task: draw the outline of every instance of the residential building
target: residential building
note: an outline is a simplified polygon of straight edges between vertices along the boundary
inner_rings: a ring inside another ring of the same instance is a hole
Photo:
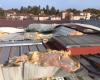
[[[49,20],[49,16],[47,15],[39,15],[39,16],[38,20],[41,21]]]
[[[32,19],[36,21],[42,21],[49,20],[49,16],[47,15],[36,15],[32,16]]]
[[[69,13],[65,11],[63,11],[62,14],[62,19],[65,19],[67,14]]]
[[[91,17],[92,16],[91,13],[87,12],[83,12],[77,13],[76,14],[72,12],[63,11],[62,14],[62,19],[67,20],[81,20],[81,19],[85,20],[89,20]]]
[[[28,19],[29,15],[30,14],[24,14],[20,13],[22,14],[17,14],[15,15],[15,19],[20,20]]]
[[[92,13],[82,12],[77,14],[72,15],[70,20],[90,20],[92,15],[90,14]]]
[[[59,20],[57,21],[61,20],[61,17],[59,16],[52,16],[51,15],[50,20],[54,21],[55,20]]]
[[[6,15],[6,19],[17,20],[24,20],[30,18],[31,18],[32,14],[21,13],[17,13],[13,12],[15,13],[7,13]]]
[[[62,14],[62,20],[70,20],[71,18],[71,16],[75,15],[71,12],[63,11]]]
[[[5,11],[6,20],[7,19],[12,19],[10,18],[14,19],[16,14],[18,14],[16,12],[11,10],[9,10]]]
[[[36,21],[40,20],[39,19],[39,16],[38,15],[34,15],[33,17],[32,15],[32,19]]]

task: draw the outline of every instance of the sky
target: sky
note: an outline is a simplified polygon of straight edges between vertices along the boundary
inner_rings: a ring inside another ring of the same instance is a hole
[[[70,8],[75,8],[80,10],[88,8],[93,8],[100,9],[100,0],[0,0],[0,7],[4,8],[5,9],[16,8],[20,8],[21,6],[25,6],[25,7],[29,5],[33,6],[37,5],[41,5],[39,6],[45,7],[46,5],[53,6],[58,9],[62,10]]]

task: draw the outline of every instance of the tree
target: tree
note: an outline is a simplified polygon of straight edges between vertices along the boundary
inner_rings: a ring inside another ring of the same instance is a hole
[[[53,5],[50,9],[48,5],[46,5],[46,7],[41,10],[43,10],[45,14],[50,15],[61,15],[60,11],[58,10],[60,9],[56,9]]]
[[[24,13],[25,12],[25,8],[22,6],[21,5],[20,12],[20,13]]]
[[[93,14],[100,14],[100,10],[92,8],[86,8],[88,9],[84,9],[83,12],[89,12]]]
[[[56,10],[55,7],[52,6],[50,11],[51,15],[55,15],[56,14]]]
[[[27,8],[27,13],[31,13],[32,8],[33,7],[29,6]]]
[[[0,9],[0,18],[4,18],[5,16],[4,10],[1,8]]]
[[[35,15],[39,15],[39,14],[41,11],[39,7],[35,6],[32,8],[33,15],[34,14]]]
[[[32,8],[33,7],[29,6],[26,8],[30,11]]]
[[[46,5],[46,9],[45,13],[49,15],[49,11],[50,13],[49,8],[49,7],[50,6]]]
[[[78,14],[80,11],[81,10],[73,9],[70,8],[65,11],[72,12],[75,14]]]
[[[42,9],[44,12],[45,14],[46,10],[43,6],[43,9]]]
[[[61,14],[58,8],[56,11],[56,15],[61,16]]]
[[[22,6],[21,5],[20,12],[23,12],[24,11],[24,7]]]
[[[12,8],[11,11],[14,11],[18,13],[20,11],[16,8]]]

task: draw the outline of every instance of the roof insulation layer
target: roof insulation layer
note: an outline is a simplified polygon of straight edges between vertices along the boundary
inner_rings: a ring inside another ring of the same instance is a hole
[[[7,33],[6,35],[2,35],[4,34],[3,32],[0,38],[0,41],[5,41],[18,40],[24,40],[24,34],[22,33]]]
[[[24,29],[15,28],[11,27],[0,27],[0,32],[12,33],[25,32]]]
[[[40,32],[53,30],[57,24],[40,24],[42,23],[38,24],[34,23],[35,24],[30,24],[26,29],[32,30],[35,31],[39,31]]]

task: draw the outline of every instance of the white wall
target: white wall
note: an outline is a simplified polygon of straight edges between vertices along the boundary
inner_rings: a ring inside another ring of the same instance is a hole
[[[50,17],[39,17],[40,22],[41,21],[50,19],[48,18]]]
[[[50,21],[51,20],[61,20],[61,17],[51,17]]]
[[[62,12],[62,19],[65,19],[66,15],[66,12]]]
[[[76,20],[85,19],[87,17],[83,16],[73,16],[72,18],[71,16],[71,20]]]

